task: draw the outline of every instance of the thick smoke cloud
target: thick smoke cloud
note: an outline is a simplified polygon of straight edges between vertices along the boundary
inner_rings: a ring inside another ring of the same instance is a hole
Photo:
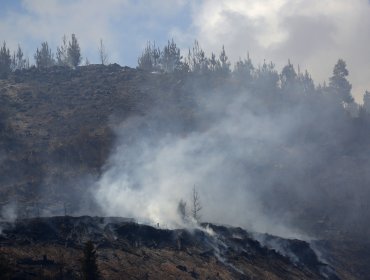
[[[300,124],[301,108],[297,107],[278,116],[270,114],[260,115],[252,111],[254,101],[248,93],[233,94],[224,90],[224,92],[198,92],[194,110],[202,115],[197,124],[197,129],[184,133],[180,133],[172,128],[182,124],[162,118],[158,107],[145,116],[132,118],[115,127],[119,139],[102,176],[98,183],[96,198],[106,215],[113,215],[133,217],[143,221],[174,227],[181,225],[181,220],[177,213],[178,202],[183,198],[190,205],[193,186],[199,191],[202,205],[202,220],[206,221],[243,226],[249,229],[286,236],[297,236],[300,232],[291,226],[289,209],[283,203],[289,203],[289,197],[274,197],[278,176],[285,176],[279,170],[282,165],[288,165],[292,172],[302,172],[306,166],[314,164],[321,159],[307,156],[314,151],[315,147],[309,145],[288,151],[285,147]],[[294,182],[290,182],[290,196],[302,198],[307,194]],[[279,211],[280,216],[273,214],[278,204],[286,211]],[[294,178],[300,177],[298,173]]]

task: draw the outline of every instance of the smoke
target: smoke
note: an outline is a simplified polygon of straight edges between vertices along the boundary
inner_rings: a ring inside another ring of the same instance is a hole
[[[17,216],[18,207],[17,203],[13,201],[6,204],[1,207],[1,220],[12,223],[16,220],[18,215]]]
[[[250,109],[251,98],[249,94],[243,93],[232,95],[226,92],[203,92],[200,98],[196,97],[196,112],[201,112],[202,117],[197,119],[197,129],[179,133],[181,123],[162,116],[163,110],[154,109],[145,116],[132,118],[114,127],[119,140],[97,185],[96,199],[107,215],[126,216],[174,227],[183,224],[176,210],[181,199],[188,200],[187,206],[191,204],[191,193],[194,185],[199,193],[202,206],[201,216],[203,221],[207,221],[242,226],[254,230],[286,236],[297,236],[299,232],[285,225],[290,215],[273,217],[260,198],[273,188],[273,178],[264,177],[259,174],[265,166],[272,167],[271,174],[279,163],[277,159],[280,155],[282,146],[287,140],[295,126],[294,113],[284,114],[277,117],[270,114],[258,115]],[[176,130],[171,128],[178,126]]]

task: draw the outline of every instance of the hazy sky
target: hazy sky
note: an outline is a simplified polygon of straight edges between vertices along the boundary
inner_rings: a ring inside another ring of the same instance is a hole
[[[368,0],[179,0],[25,0],[21,1],[11,0],[0,0],[0,40],[5,40],[13,50],[19,42],[27,55],[32,58],[36,48],[42,41],[48,41],[54,50],[60,43],[62,35],[75,33],[81,45],[83,56],[88,58],[92,63],[97,62],[97,51],[100,37],[102,38],[110,55],[110,61],[124,65],[135,66],[138,56],[147,40],[155,40],[160,46],[169,38],[173,37],[180,47],[185,49],[191,46],[194,39],[198,39],[208,54],[213,51],[218,53],[223,43],[229,56],[233,61],[239,57],[245,57],[248,51],[255,64],[263,63],[263,59],[274,61],[279,69],[290,59],[292,63],[310,71],[316,82],[322,82],[328,78],[337,59],[342,58],[347,62],[355,96],[359,102],[365,89],[370,89],[370,5]]]

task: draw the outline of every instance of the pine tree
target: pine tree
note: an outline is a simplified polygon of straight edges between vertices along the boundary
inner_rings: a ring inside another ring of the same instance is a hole
[[[276,92],[278,84],[279,78],[279,76],[275,68],[275,66],[271,61],[268,65],[265,60],[263,64],[263,65],[258,67],[255,73],[256,75],[256,89],[257,89],[262,93],[271,93]]]
[[[283,67],[281,74],[280,73],[281,88],[285,90],[289,90],[296,89],[297,83],[297,74],[295,70],[293,65],[291,63],[289,59],[287,65]]]
[[[354,100],[351,94],[352,85],[348,82],[347,78],[346,78],[349,74],[348,70],[347,70],[345,61],[341,59],[340,58],[334,67],[333,71],[333,75],[329,80],[329,88],[335,98],[342,102],[350,103],[354,101]]]
[[[60,47],[57,47],[57,52],[56,56],[57,60],[57,65],[62,66],[69,66],[68,48],[68,45],[66,35],[64,35],[62,39],[62,43]]]
[[[233,74],[234,74],[237,79],[244,84],[248,85],[252,82],[254,73],[254,67],[251,59],[248,52],[247,57],[247,59],[241,60],[243,59],[239,59],[236,63]]]
[[[228,75],[230,72],[230,62],[228,60],[228,55],[227,57],[226,52],[224,46],[222,46],[222,50],[219,57],[220,64],[220,68],[219,69],[221,74],[224,75]]]
[[[0,79],[7,78],[7,77],[11,70],[11,57],[9,49],[6,46],[6,44],[4,40],[3,45],[0,50]]]
[[[370,112],[370,92],[366,90],[364,95],[363,96],[363,107],[365,111],[369,114]]]
[[[141,55],[138,59],[138,68],[147,71],[155,71],[159,70],[160,59],[161,57],[161,53],[160,49],[156,46],[155,41],[152,45],[150,41],[148,41],[146,46]]]
[[[180,49],[177,46],[173,39],[172,40],[168,42],[167,46],[165,46],[162,52],[161,59],[161,66],[164,72],[173,72],[178,71],[182,69],[182,63],[181,61],[182,57],[180,53]]]
[[[69,41],[68,52],[67,50],[68,56],[68,60],[71,66],[73,67],[77,67],[80,63],[82,58],[79,45],[76,37],[75,34],[72,34],[71,39],[70,43]]]
[[[198,41],[196,39],[195,41],[191,52],[189,48],[189,51],[187,61],[188,64],[192,72],[198,73],[201,74],[208,72],[208,66],[209,62],[206,56],[204,51],[201,48]]]
[[[212,51],[211,56],[211,57],[209,61],[209,70],[212,72],[216,72],[220,67],[220,62],[217,58],[216,60],[216,56]]]
[[[315,87],[314,82],[311,76],[308,72],[306,69],[304,74],[299,73],[298,75],[298,79],[302,93],[307,95],[315,91]]]
[[[15,52],[14,52],[12,60],[12,69],[13,71],[18,70],[25,69],[29,68],[29,64],[28,59],[24,58],[24,54],[19,44],[18,47],[16,54]]]
[[[34,56],[36,63],[37,68],[47,68],[52,66],[55,65],[55,61],[52,53],[50,48],[49,47],[47,42],[43,42],[41,45],[41,49],[39,51],[38,47]]]

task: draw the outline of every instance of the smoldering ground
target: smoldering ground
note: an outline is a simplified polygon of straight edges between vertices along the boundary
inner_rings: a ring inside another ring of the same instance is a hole
[[[171,94],[188,94],[185,100],[192,100],[185,105],[183,96],[160,102],[142,116],[132,117],[114,125],[118,140],[97,184],[96,198],[106,215],[128,216],[169,226],[179,226],[181,222],[176,210],[180,199],[187,200],[189,207],[193,185],[198,190],[202,205],[201,220],[240,226],[253,230],[291,237],[304,234],[306,229],[323,219],[332,224],[336,223],[344,227],[353,224],[364,193],[370,193],[362,184],[349,184],[353,178],[350,169],[340,175],[332,175],[352,162],[343,161],[343,145],[348,142],[351,131],[349,118],[340,106],[327,106],[327,96],[312,90],[303,100],[293,95],[287,95],[270,107],[271,93],[257,96],[255,91],[231,89],[225,86],[214,89],[195,88],[185,83],[181,90]],[[192,124],[186,126],[183,117],[173,117],[172,112],[184,107]],[[349,192],[353,195],[350,199],[345,199]],[[356,170],[356,163],[349,167]],[[366,175],[358,170],[355,174]]]

